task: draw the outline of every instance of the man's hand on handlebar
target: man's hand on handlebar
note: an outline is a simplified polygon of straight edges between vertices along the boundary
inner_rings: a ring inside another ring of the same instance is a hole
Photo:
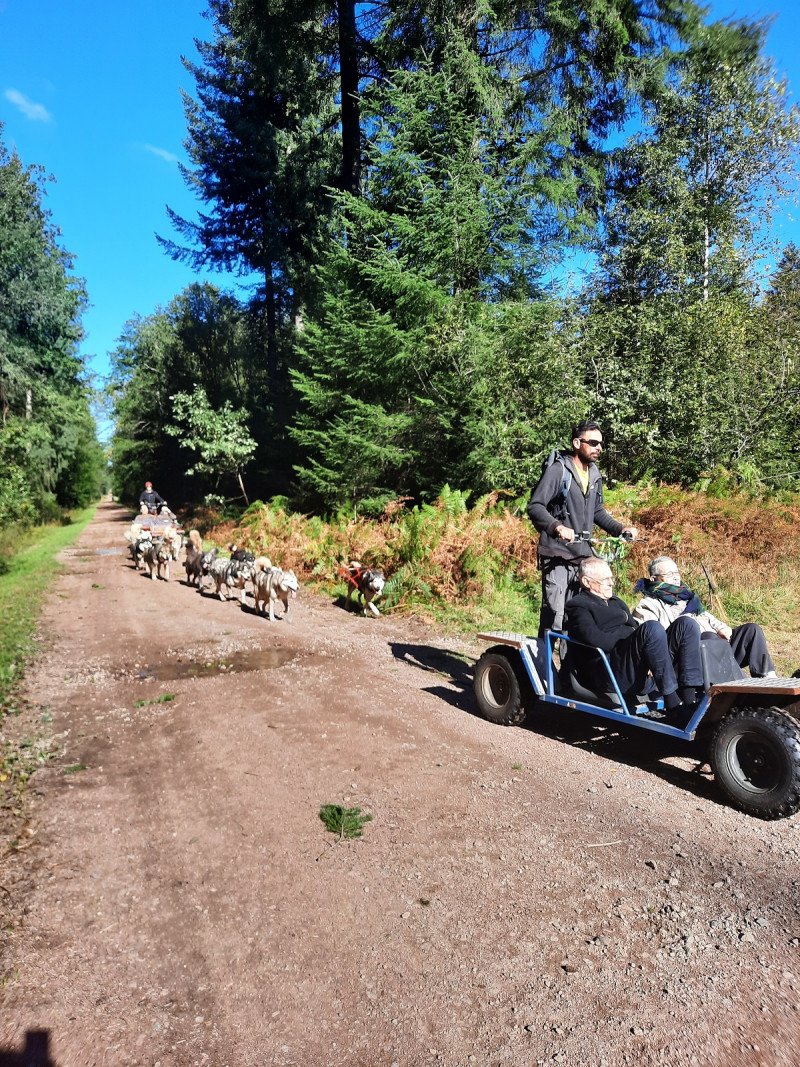
[[[632,526],[628,526],[622,530],[621,535],[625,540],[632,541],[638,539],[638,529]]]
[[[560,523],[555,529],[555,532],[558,537],[563,540],[572,543],[575,539],[575,531],[571,528]]]

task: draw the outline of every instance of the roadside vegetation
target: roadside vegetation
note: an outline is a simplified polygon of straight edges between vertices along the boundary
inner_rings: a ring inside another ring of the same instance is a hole
[[[208,541],[221,545],[231,540],[284,568],[293,568],[306,585],[343,598],[348,588],[340,568],[351,559],[383,570],[387,578],[382,610],[415,616],[451,632],[467,633],[481,628],[537,632],[541,582],[536,563],[536,534],[525,512],[526,498],[514,500],[490,493],[469,505],[468,494],[446,489],[432,504],[412,505],[410,501],[394,500],[377,520],[342,513],[327,519],[291,512],[282,500],[253,504],[238,521],[205,526]],[[697,592],[706,607],[736,623],[756,620],[775,636],[776,653],[793,670],[800,662],[800,642],[793,636],[800,628],[800,576],[796,573],[800,551],[800,497],[779,499],[732,491],[724,478],[700,491],[670,486],[619,487],[607,493],[607,502],[616,517],[637,524],[644,540],[631,545],[616,564],[619,595],[633,603],[633,585],[655,555],[670,554],[677,560],[687,583]]]
[[[183,175],[201,205],[198,221],[171,214],[172,235],[161,242],[172,257],[248,282],[233,293],[206,283],[192,285],[156,311],[129,320],[111,357],[114,494],[132,505],[147,477],[170,502],[244,503],[284,496],[292,512],[382,516],[390,503],[404,497],[434,508],[444,485],[471,491],[470,504],[502,489],[517,498],[529,488],[551,448],[569,444],[571,423],[594,417],[604,430],[603,470],[617,482],[697,485],[718,467],[730,472],[732,487],[800,490],[793,441],[800,399],[800,250],[771,244],[769,222],[796,198],[800,112],[765,51],[768,23],[748,20],[708,21],[711,12],[692,3],[555,0],[507,5],[323,4],[313,8],[208,0],[209,38],[186,63],[197,87],[185,100],[189,163]],[[412,595],[404,576],[396,589],[404,605]]]
[[[14,528],[5,530],[0,541],[0,678],[0,720],[15,707],[15,689],[21,678],[26,662],[37,652],[36,629],[43,599],[52,589],[53,577],[59,572],[58,553],[75,542],[94,514],[93,507],[67,515],[60,525],[39,526],[27,529]]]

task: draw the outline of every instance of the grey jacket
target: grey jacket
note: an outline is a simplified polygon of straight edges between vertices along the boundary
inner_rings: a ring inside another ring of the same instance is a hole
[[[563,471],[561,462],[554,462],[548,467],[532,492],[527,513],[540,534],[539,557],[558,558],[577,561],[593,554],[590,544],[585,541],[567,543],[556,536],[555,527],[563,524],[573,529],[578,537],[585,531],[591,534],[596,525],[612,536],[619,536],[624,528],[623,524],[612,517],[604,508],[602,477],[595,463],[590,465],[588,491],[584,497],[572,457],[568,455],[564,458],[571,478],[566,501],[566,513],[560,510],[563,497]]]

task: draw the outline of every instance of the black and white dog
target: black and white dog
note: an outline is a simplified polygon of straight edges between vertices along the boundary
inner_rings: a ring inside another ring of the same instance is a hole
[[[255,609],[263,614],[269,614],[270,621],[275,621],[274,609],[277,602],[281,602],[284,608],[283,617],[286,622],[290,621],[290,603],[297,595],[299,584],[293,570],[285,571],[278,567],[272,565],[267,557],[259,557],[254,563],[253,592]]]
[[[221,600],[227,599],[229,589],[239,589],[241,593],[241,604],[245,605],[245,583],[253,578],[254,568],[253,563],[232,559],[216,558],[211,564],[209,572],[215,584],[215,591]],[[221,591],[225,587],[225,594]]]
[[[345,609],[350,610],[352,596],[356,592],[363,601],[363,614],[367,615],[367,608],[376,616],[380,616],[380,612],[374,602],[381,596],[385,585],[385,578],[381,571],[371,568],[367,568],[357,561],[350,561],[348,567],[344,569],[348,587]]]
[[[227,546],[228,550],[230,553],[230,558],[239,562],[254,563],[256,558],[253,553],[243,549],[239,549],[235,542],[230,542]]]
[[[143,570],[145,566],[144,557],[147,550],[152,544],[152,539],[149,531],[141,531],[131,540],[130,547],[131,555],[137,570]]]

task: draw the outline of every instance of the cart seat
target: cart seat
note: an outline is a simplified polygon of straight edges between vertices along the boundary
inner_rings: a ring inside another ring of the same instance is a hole
[[[620,707],[620,698],[613,690],[605,691],[596,691],[588,689],[579,682],[574,672],[570,671],[565,676],[562,672],[561,678],[565,683],[565,688],[580,701],[608,708]]]
[[[738,664],[733,655],[730,644],[727,640],[716,635],[704,634],[700,644],[701,658],[704,677],[704,687],[706,691],[713,685],[745,678],[745,673]]]

